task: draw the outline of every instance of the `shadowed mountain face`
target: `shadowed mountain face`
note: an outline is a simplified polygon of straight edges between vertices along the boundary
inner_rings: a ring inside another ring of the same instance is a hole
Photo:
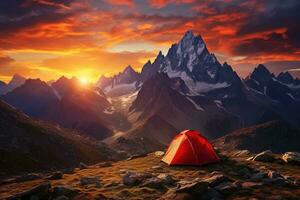
[[[106,109],[108,110],[111,106],[107,99],[103,96],[97,92],[83,87],[78,86],[78,82],[73,79],[61,82],[61,79],[56,82],[52,84],[55,89],[60,96],[60,100],[57,105],[53,108],[47,111],[46,119],[60,124],[65,127],[71,128],[80,130],[86,133],[90,136],[97,139],[102,139],[110,136],[112,132],[109,128],[111,121],[106,118],[111,118],[111,115],[105,113]]]
[[[9,173],[28,172],[61,168],[65,168],[75,166],[79,164],[79,162],[92,163],[112,159],[117,155],[111,150],[102,144],[93,143],[89,140],[84,138],[77,133],[62,129],[58,126],[54,126],[43,122],[33,120],[19,111],[0,100],[0,158],[0,171],[3,173]]]
[[[184,95],[177,90],[181,88],[186,88],[186,86],[182,84],[179,88],[176,81],[172,81],[165,73],[158,73],[144,83],[135,100],[130,108],[130,116],[138,122],[146,121],[153,116],[158,116],[173,126],[178,130],[191,129],[200,129],[207,138],[214,138],[222,135],[229,131],[233,130],[239,126],[239,119],[224,110],[221,106],[209,99],[204,97],[199,97]],[[213,122],[216,125],[212,126]],[[209,112],[206,111],[207,108]]]
[[[235,131],[215,141],[215,144],[224,147],[228,149],[246,149],[252,152],[256,152],[256,153],[267,150],[269,149],[275,153],[282,153],[290,151],[300,151],[299,140],[300,142],[300,130],[296,128],[292,127],[286,123],[282,121],[272,121],[266,123],[238,130]]]
[[[53,108],[58,102],[58,97],[54,94],[53,89],[44,82],[38,79],[29,79],[21,86],[3,96],[2,99],[12,105],[21,110],[27,114],[33,117],[43,117],[49,109]]]
[[[88,135],[97,139],[102,139],[111,135],[112,131],[109,129],[114,123],[117,124],[121,121],[127,121],[119,115],[111,111],[111,106],[104,95],[95,90],[89,89],[79,85],[77,79],[67,79],[63,77],[53,83],[51,87],[44,82],[39,80],[27,80],[22,86],[3,96],[2,97],[3,100],[20,109],[30,116],[57,123],[65,127],[80,130]]]

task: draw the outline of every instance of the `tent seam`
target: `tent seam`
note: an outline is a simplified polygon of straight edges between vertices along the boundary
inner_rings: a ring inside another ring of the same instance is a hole
[[[196,157],[197,163],[199,163],[199,159],[197,154],[196,153],[194,149],[193,143],[190,141],[189,137],[185,134],[184,134],[186,137],[190,145],[191,145],[194,156]]]

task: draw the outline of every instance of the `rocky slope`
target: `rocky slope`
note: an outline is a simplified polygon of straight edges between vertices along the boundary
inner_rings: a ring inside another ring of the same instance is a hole
[[[270,200],[277,199],[286,199],[297,200],[300,194],[299,183],[300,176],[299,173],[299,166],[283,163],[285,162],[263,162],[246,160],[252,154],[246,154],[235,156],[220,150],[223,154],[219,154],[223,160],[220,163],[198,167],[180,166],[168,166],[161,162],[161,154],[149,154],[139,158],[111,163],[99,163],[83,169],[78,168],[68,174],[59,172],[52,174],[36,174],[35,180],[31,180],[19,182],[20,177],[3,180],[0,186],[0,198],[4,199],[23,198],[29,198],[33,196],[45,199],[113,199],[117,200],[126,199],[150,199],[148,200],[161,199],[167,200],[176,199],[180,200],[187,199],[198,199],[202,200],[223,199],[266,199]]]
[[[45,170],[51,170],[55,169],[73,167],[77,165],[81,162],[92,163],[99,161],[114,159],[114,157],[118,155],[101,143],[97,143],[83,137],[77,132],[66,130],[60,127],[31,119],[26,115],[7,104],[0,100],[0,158],[1,156],[0,165],[1,176],[8,174],[11,174],[23,172],[31,172]]]
[[[270,150],[276,153],[283,153],[289,151],[296,151],[300,152],[300,148],[299,144],[300,138],[300,130],[291,126],[285,122],[281,121],[272,121],[266,123],[237,130],[221,138],[216,140],[215,144],[218,146],[226,146],[227,149],[238,149],[242,150],[244,149],[248,150],[252,152],[260,152],[266,150]]]

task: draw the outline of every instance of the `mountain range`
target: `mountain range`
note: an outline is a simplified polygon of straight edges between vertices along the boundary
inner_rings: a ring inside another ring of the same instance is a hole
[[[214,54],[210,53],[201,35],[194,35],[193,31],[187,31],[179,42],[172,45],[165,56],[160,51],[153,62],[149,61],[143,66],[140,73],[135,71],[130,65],[117,75],[110,77],[101,76],[95,85],[81,86],[76,78],[69,79],[64,76],[49,84],[38,79],[29,79],[13,90],[2,95],[1,99],[21,110],[29,116],[58,124],[64,127],[81,131],[89,137],[99,140],[105,139],[111,145],[120,150],[126,150],[132,152],[145,149],[150,149],[167,145],[171,139],[178,131],[186,129],[199,129],[203,135],[210,139],[215,139],[221,137],[234,130],[274,120],[279,120],[299,128],[300,118],[298,114],[300,110],[300,80],[292,76],[287,72],[283,72],[276,76],[269,71],[266,66],[260,64],[244,79],[239,76],[227,62],[221,64]]]

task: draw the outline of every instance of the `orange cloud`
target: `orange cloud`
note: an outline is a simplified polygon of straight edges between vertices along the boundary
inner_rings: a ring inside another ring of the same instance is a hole
[[[109,3],[115,5],[125,5],[130,7],[134,6],[134,1],[132,0],[105,0]]]
[[[250,2],[220,1],[210,0],[206,1],[186,0],[154,0],[144,1],[122,0],[88,1],[35,0],[30,2],[26,0],[20,5],[11,1],[5,1],[15,9],[13,10],[0,9],[4,19],[0,23],[0,76],[8,76],[18,72],[27,76],[34,77],[40,76],[45,79],[54,78],[62,74],[87,73],[98,76],[102,73],[116,73],[121,70],[124,65],[131,64],[137,68],[141,67],[143,62],[155,55],[154,51],[161,49],[165,52],[171,44],[177,42],[187,30],[192,30],[196,33],[201,33],[210,51],[216,53],[218,58],[222,61],[228,61],[232,64],[237,65],[244,63],[255,63],[267,61],[286,60],[299,60],[299,27],[295,22],[296,17],[291,18],[283,13],[293,13],[298,16],[297,5],[285,10],[290,4],[281,7],[276,2],[269,7],[266,2],[255,0]],[[268,15],[267,9],[272,9],[272,16]],[[177,6],[167,6],[172,4]]]
[[[196,0],[150,0],[150,5],[156,8],[160,8],[164,7],[169,4],[173,3],[176,4],[181,4],[192,3]]]

